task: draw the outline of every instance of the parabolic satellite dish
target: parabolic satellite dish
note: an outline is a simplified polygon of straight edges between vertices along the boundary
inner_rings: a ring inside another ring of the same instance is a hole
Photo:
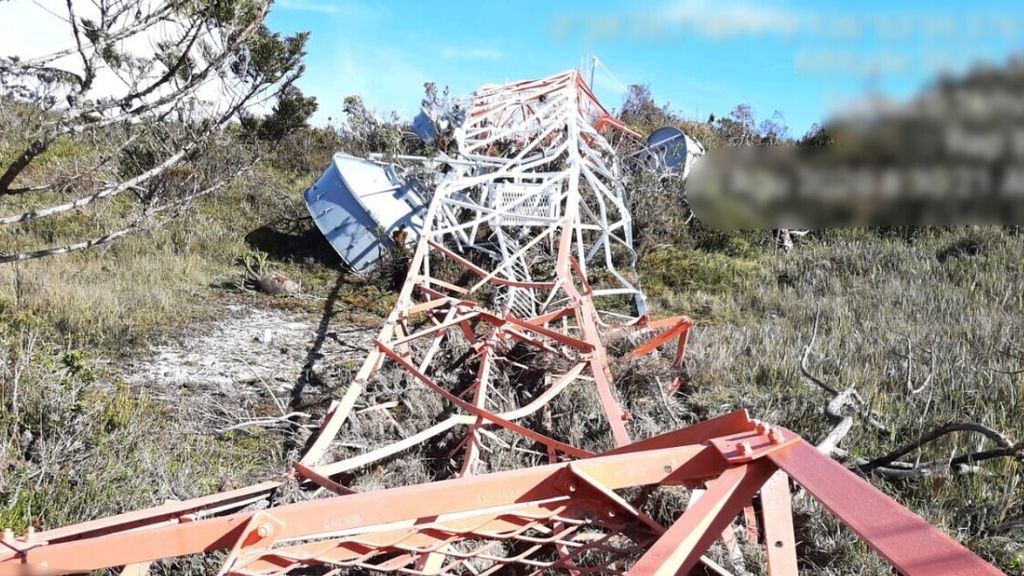
[[[656,163],[656,167],[663,172],[685,172],[688,156],[688,138],[682,130],[671,126],[658,129],[651,133],[647,140],[647,146]]]

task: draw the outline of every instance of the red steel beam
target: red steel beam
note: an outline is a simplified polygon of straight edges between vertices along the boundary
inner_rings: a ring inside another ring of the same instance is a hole
[[[820,453],[811,445],[802,440],[771,454],[767,457],[784,471],[901,573],[907,576],[931,576],[946,575],[980,576],[1003,574],[998,569],[984,561],[969,550],[838,463]]]
[[[729,468],[719,478],[708,484],[708,488],[695,505],[683,514],[672,526],[643,556],[628,573],[635,576],[688,574],[696,565],[711,543],[715,541],[757,492],[761,486],[774,471],[774,466],[763,460]]]
[[[770,427],[737,412],[681,430],[576,461],[364,493],[356,493],[203,519],[173,515],[214,507],[266,489],[264,485],[109,520],[40,533],[35,540],[2,539],[9,551],[0,553],[0,575],[77,573],[214,550],[230,550],[226,574],[279,574],[320,564],[423,574],[474,559],[516,569],[585,571],[586,550],[624,555],[603,560],[602,571],[619,573],[629,567],[630,557],[639,558],[630,574],[686,574],[760,490],[770,575],[795,574],[797,569],[787,474],[902,573],[909,576],[1001,574],[970,551],[788,431]],[[613,491],[627,488],[692,484],[707,480],[707,492],[666,531]],[[557,560],[531,557],[547,545],[558,551]],[[490,541],[515,543],[501,555],[489,552]]]
[[[798,566],[788,477],[783,471],[776,471],[761,489],[761,503],[764,525],[765,544],[767,551],[769,576],[797,576]]]
[[[525,502],[568,498],[567,477],[573,475],[566,464],[557,464],[365,493],[360,493],[275,507],[267,511],[281,526],[277,533],[279,539],[313,537],[320,533],[341,531],[417,518],[425,518]],[[23,561],[53,574],[77,573],[165,558],[232,548],[241,537],[254,513],[244,512],[221,517],[112,534],[63,543],[39,546],[24,552],[21,558],[12,557],[0,562],[0,576],[24,574]],[[656,483],[674,483],[720,474],[726,464],[714,448],[696,445],[628,454],[595,457],[577,461],[572,465],[611,490]]]

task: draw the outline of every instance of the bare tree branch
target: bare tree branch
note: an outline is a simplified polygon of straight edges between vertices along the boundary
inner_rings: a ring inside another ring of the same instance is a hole
[[[67,0],[66,3],[68,11],[69,19],[78,52],[83,64],[83,74],[81,77],[78,93],[83,94],[89,90],[95,78],[95,73],[94,60],[87,55],[83,47],[78,21],[78,18],[75,13],[72,0]]]
[[[166,223],[162,222],[149,227],[143,226],[146,218],[161,213],[180,209],[197,199],[215,192],[228,184],[231,180],[223,180],[211,186],[188,195],[172,203],[147,210],[127,226],[116,231],[84,241],[67,245],[8,255],[0,255],[0,265],[15,262],[71,253],[106,244],[145,228],[154,228]],[[235,173],[231,178],[235,177],[245,170],[252,169],[250,166]]]
[[[854,389],[850,388],[834,396],[825,409],[827,418],[835,423],[833,429],[816,445],[819,451],[845,462],[856,471],[863,474],[870,473],[894,480],[914,479],[929,475],[944,475],[967,472],[979,472],[978,468],[972,465],[986,460],[1009,457],[1024,461],[1024,441],[1014,444],[1002,433],[986,425],[972,422],[952,422],[936,428],[886,455],[870,460],[863,458],[851,458],[849,454],[837,446],[851,432],[855,424],[854,413],[861,413],[875,427],[881,426],[874,419],[874,412],[864,411],[863,402]],[[996,444],[998,448],[959,455],[946,460],[921,463],[904,462],[899,459],[942,437],[957,432],[969,432],[980,434]],[[835,389],[811,374],[805,365],[817,331],[817,314],[811,340],[800,361],[803,375],[826,391]],[[931,378],[930,373],[925,382],[918,390],[924,390]],[[908,386],[911,379],[908,373]]]
[[[138,223],[134,222],[126,227],[111,233],[84,241],[63,246],[53,247],[32,251],[9,255],[0,255],[0,264],[4,264],[40,258],[57,255],[61,255],[83,250],[108,243],[131,233],[138,228]]]
[[[171,156],[155,167],[133,178],[105,188],[91,195],[61,204],[17,214],[0,217],[0,225],[13,224],[61,214],[84,207],[98,200],[112,197],[146,182],[156,176],[163,173],[169,168],[175,165],[199,144],[193,141],[184,149]]]
[[[95,60],[103,46],[148,29],[139,25],[128,28],[135,31],[128,34],[103,31],[103,36],[108,38],[101,44],[93,46],[92,57],[87,56],[82,46],[78,24],[72,6],[72,0],[67,0],[75,37],[86,71],[80,78],[80,86],[74,98],[69,98],[70,107],[51,128],[34,140],[0,176],[0,194],[23,193],[26,187],[12,188],[13,183],[26,168],[60,138],[102,129],[115,124],[134,121],[143,115],[181,101],[204,85],[214,72],[221,69],[259,30],[270,4],[263,5],[261,14],[244,28],[229,35],[231,39],[223,48],[186,82],[167,93],[151,101],[145,101],[145,97],[167,86],[188,59],[201,35],[204,19],[196,16],[176,44],[186,45],[177,60],[157,79],[143,90],[130,92],[122,98],[96,102],[82,109],[79,101],[91,85],[95,72]],[[138,100],[143,100],[140,104],[120,114],[101,120],[97,118],[112,108],[123,110]],[[150,27],[156,20],[148,19]],[[0,62],[0,73],[4,69]]]
[[[875,411],[868,407],[866,403],[853,387],[849,388],[841,393],[836,389],[811,373],[807,365],[817,334],[820,311],[816,311],[812,331],[812,336],[801,357],[800,368],[802,374],[821,389],[833,395],[832,399],[827,406],[826,413],[832,421],[840,421],[846,414],[845,409],[849,407],[864,417],[869,424],[878,430],[884,432],[888,431],[887,427],[879,420],[879,416]]]
[[[811,338],[803,352],[800,363],[800,369],[802,374],[813,383],[833,396],[837,396],[840,392],[812,374],[808,367],[808,360],[816,340],[819,322],[820,311],[816,311],[814,319]]]

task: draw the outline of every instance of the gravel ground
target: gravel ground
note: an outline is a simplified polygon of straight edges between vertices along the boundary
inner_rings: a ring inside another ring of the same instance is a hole
[[[162,402],[187,406],[207,433],[256,419],[281,416],[292,411],[303,411],[305,406],[328,389],[346,385],[350,372],[360,364],[377,332],[374,327],[322,325],[318,318],[298,313],[235,303],[225,306],[225,315],[217,321],[198,323],[176,336],[151,347],[148,352],[140,354],[124,368],[123,379],[132,387]]]

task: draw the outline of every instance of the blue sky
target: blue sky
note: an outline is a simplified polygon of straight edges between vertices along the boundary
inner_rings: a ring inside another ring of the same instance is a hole
[[[433,81],[458,93],[469,93],[481,84],[544,76],[578,66],[595,54],[611,72],[597,70],[595,88],[608,108],[620,107],[626,84],[648,84],[658,102],[669,102],[672,109],[695,120],[725,114],[738,103],[750,103],[761,120],[780,110],[795,136],[869,93],[904,98],[932,80],[940,69],[959,70],[982,59],[998,63],[1024,46],[1024,10],[1010,1],[970,2],[937,1],[771,2],[752,0],[664,0],[637,7],[632,3],[595,0],[583,2],[412,2],[368,0],[277,0],[269,24],[277,32],[311,31],[307,71],[299,86],[321,102],[315,122],[340,117],[343,97],[357,93],[379,114],[393,111],[406,118],[417,112],[424,82]]]

